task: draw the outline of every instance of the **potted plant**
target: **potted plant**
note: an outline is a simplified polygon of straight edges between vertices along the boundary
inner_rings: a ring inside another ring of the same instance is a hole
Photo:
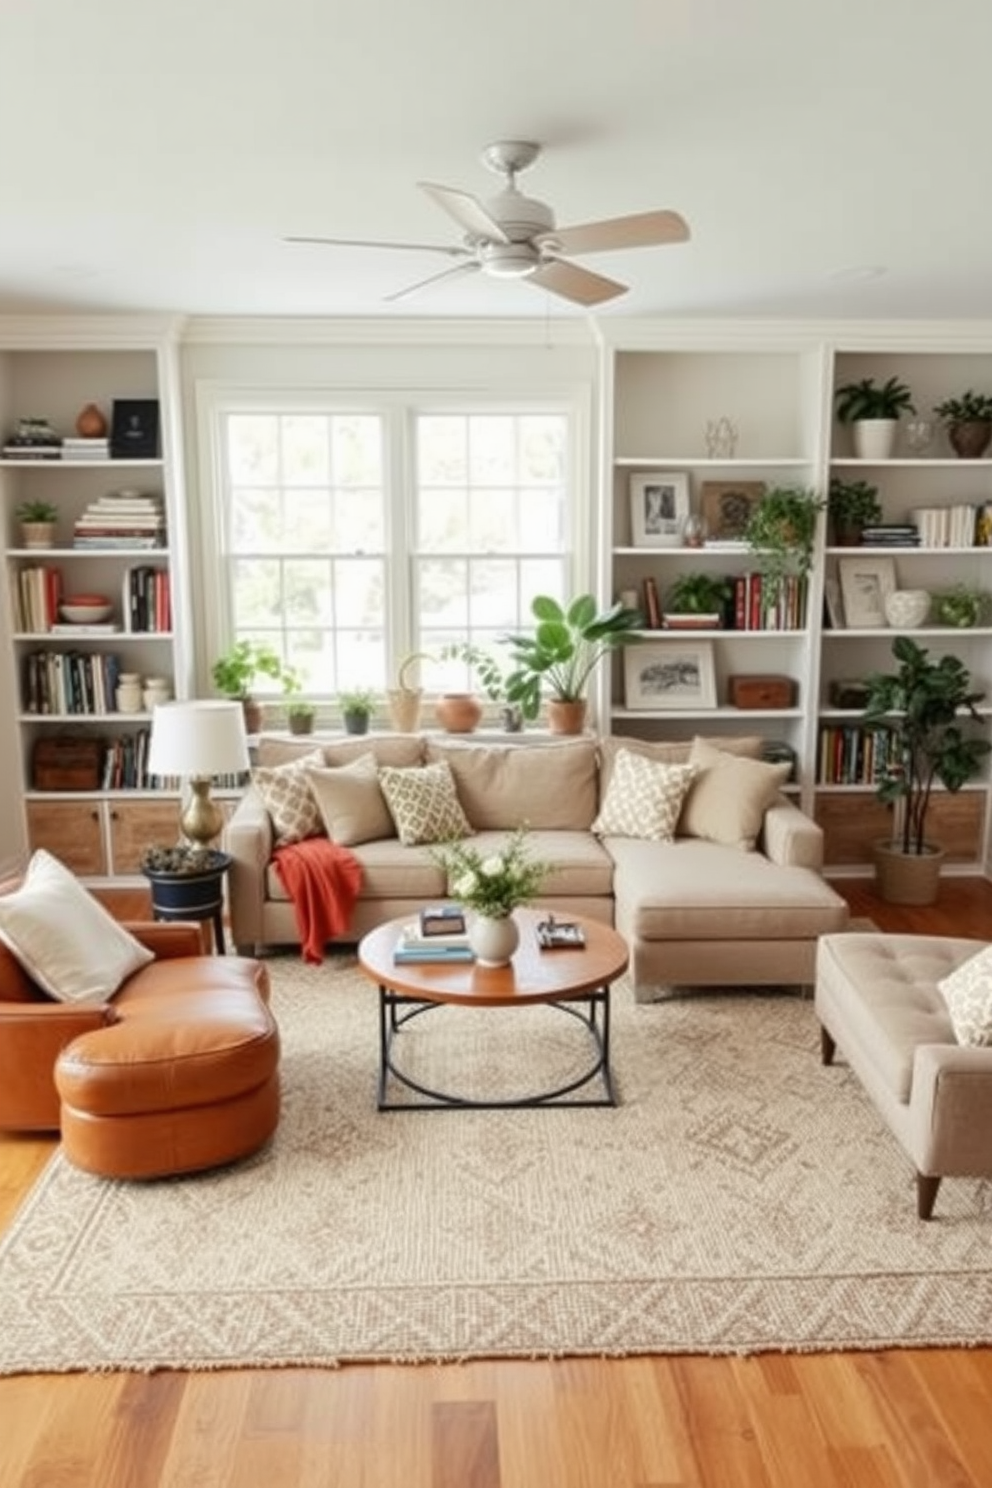
[[[23,547],[30,549],[50,549],[54,544],[56,524],[59,516],[59,508],[51,503],[41,500],[24,501],[16,507],[15,514],[20,522]]]
[[[774,608],[784,597],[789,580],[804,580],[810,572],[819,514],[827,503],[812,490],[801,487],[774,487],[766,491],[758,505],[751,510],[745,530],[745,540],[757,559],[761,574],[761,604],[765,611]]]
[[[889,673],[872,673],[866,678],[867,700],[863,718],[864,727],[884,739],[885,756],[877,788],[878,799],[897,808],[893,840],[874,844],[878,890],[889,903],[921,905],[935,902],[944,851],[926,839],[926,825],[935,781],[954,793],[977,774],[982,758],[990,752],[990,743],[962,725],[967,718],[982,724],[976,705],[985,693],[973,690],[968,670],[959,658],[948,654],[934,661],[927,650],[901,635],[891,643],[897,670]]]
[[[259,732],[262,720],[262,709],[252,696],[252,687],[257,677],[264,676],[281,683],[286,691],[292,691],[296,681],[296,675],[292,668],[285,665],[272,647],[266,643],[242,639],[233,644],[212,666],[212,676],[215,686],[223,696],[240,701],[244,707],[246,731],[250,734]]]
[[[492,703],[500,706],[503,727],[508,732],[518,732],[522,725],[522,713],[517,705],[507,701],[506,690],[507,677],[497,659],[490,653],[470,643],[453,643],[443,648],[440,654],[440,660],[461,660],[471,667],[485,696]],[[442,698],[438,705],[438,711],[440,716]]]
[[[988,614],[989,598],[988,592],[961,582],[932,596],[931,602],[934,621],[938,624],[956,628],[972,628],[981,624]]]
[[[544,688],[549,694],[549,727],[552,733],[578,733],[584,728],[587,682],[598,664],[612,652],[643,639],[637,633],[642,623],[641,612],[618,603],[599,613],[592,594],[582,594],[564,606],[551,596],[537,595],[530,606],[537,623],[533,633],[508,635],[503,639],[510,648],[512,669],[505,683],[507,701],[518,705],[524,717],[532,721],[539,713]]]
[[[288,729],[293,735],[306,735],[312,733],[316,717],[317,707],[313,702],[294,696],[287,704],[286,708]]]
[[[375,710],[378,695],[372,690],[363,688],[342,689],[338,694],[337,700],[341,710],[345,731],[350,734],[364,734],[368,732],[370,719]]]
[[[976,393],[969,389],[959,397],[948,398],[935,405],[933,411],[946,425],[949,442],[957,455],[962,458],[981,458],[992,439],[992,396]]]
[[[704,628],[719,628],[724,622],[726,608],[732,596],[733,586],[727,576],[695,572],[679,574],[673,582],[666,596],[666,606],[663,618],[665,626],[672,629]]]
[[[836,476],[831,479],[828,492],[828,514],[832,528],[834,542],[840,546],[856,546],[860,544],[863,529],[882,520],[883,513],[878,488],[863,480],[846,479]]]
[[[891,455],[900,413],[916,413],[909,387],[893,375],[880,385],[871,377],[838,387],[835,391],[837,419],[843,424],[851,424],[855,452],[860,459],[887,460]]]

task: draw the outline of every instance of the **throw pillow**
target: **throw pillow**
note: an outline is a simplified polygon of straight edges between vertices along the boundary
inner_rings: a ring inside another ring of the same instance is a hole
[[[154,959],[153,953],[136,940],[78,881],[58,859],[42,849],[32,855],[22,886],[0,898],[0,937],[35,982],[52,997],[64,1002],[105,999],[113,995],[129,976]]]
[[[429,844],[471,835],[472,830],[459,801],[451,771],[446,761],[440,761],[421,767],[380,767],[379,781],[395,826],[396,834],[403,845]]]
[[[622,749],[616,754],[613,770],[602,807],[591,828],[595,834],[666,841],[672,840],[685,796],[696,773],[696,767],[691,764],[665,764],[656,762],[634,752]]]
[[[750,851],[754,849],[762,828],[765,814],[791,773],[790,763],[771,764],[724,752],[698,737],[693,740],[690,757],[698,772],[685,800],[679,824],[679,833]]]
[[[326,768],[307,767],[306,774],[328,836],[333,842],[346,846],[392,837],[394,833],[393,822],[379,783],[377,762],[374,755],[369,751],[348,764]]]
[[[323,751],[317,749],[281,765],[255,768],[251,774],[252,782],[261,796],[272,822],[276,847],[292,844],[322,832],[323,826],[316,799],[313,794],[307,774],[308,767],[322,766],[324,762]]]
[[[938,987],[946,1002],[956,1037],[961,1045],[992,1046],[992,945],[970,958],[937,983]]]

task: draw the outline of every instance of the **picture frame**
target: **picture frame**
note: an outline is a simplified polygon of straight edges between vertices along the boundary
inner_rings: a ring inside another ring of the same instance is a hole
[[[766,493],[766,483],[762,481],[703,481],[700,491],[700,509],[708,542],[744,542],[744,536],[751,514]]]
[[[110,456],[115,459],[133,459],[160,458],[159,419],[159,401],[155,399],[113,399],[110,444]]]
[[[827,576],[824,582],[824,595],[827,619],[829,623],[829,628],[836,630],[845,629],[845,623],[840,584],[838,578]]]
[[[626,647],[624,654],[625,680],[625,704],[628,710],[638,711],[711,709],[717,707],[713,642],[681,638],[676,640]]]
[[[681,547],[684,523],[690,512],[689,477],[686,472],[670,471],[635,472],[630,477],[631,529],[633,547]]]
[[[838,562],[845,627],[849,629],[886,629],[885,598],[897,588],[894,559],[874,554],[861,557],[841,557]]]

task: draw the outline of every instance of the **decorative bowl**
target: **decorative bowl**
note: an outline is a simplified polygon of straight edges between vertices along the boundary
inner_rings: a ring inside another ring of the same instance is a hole
[[[109,618],[114,610],[110,600],[105,596],[93,594],[68,596],[60,605],[60,612],[64,620],[70,623],[84,624],[99,623]]]
[[[929,613],[931,600],[929,592],[924,590],[907,589],[893,591],[886,596],[884,602],[885,614],[889,627],[900,630],[914,629],[923,624]]]

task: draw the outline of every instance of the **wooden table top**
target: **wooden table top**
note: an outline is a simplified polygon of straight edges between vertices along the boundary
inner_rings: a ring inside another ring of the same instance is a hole
[[[359,965],[376,983],[404,996],[437,1003],[460,1003],[484,1006],[509,1006],[562,1000],[607,986],[625,971],[629,961],[626,941],[608,925],[585,917],[567,916],[568,920],[582,926],[587,944],[581,949],[558,948],[542,951],[537,941],[537,924],[548,917],[548,910],[538,907],[513,912],[520,928],[520,944],[509,966],[492,968],[470,963],[393,963],[393,949],[410,917],[390,920],[364,936],[358,948]]]

